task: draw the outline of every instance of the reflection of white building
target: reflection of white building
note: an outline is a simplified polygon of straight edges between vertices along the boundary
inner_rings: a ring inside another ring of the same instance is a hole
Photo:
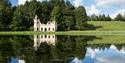
[[[40,44],[45,42],[50,45],[55,45],[56,41],[56,35],[34,35],[34,47],[36,48],[40,46]]]
[[[40,18],[39,20],[37,16],[35,16],[34,21],[34,31],[38,31],[49,32],[55,32],[57,29],[57,25],[55,21],[49,21],[49,22],[45,24],[40,22]]]

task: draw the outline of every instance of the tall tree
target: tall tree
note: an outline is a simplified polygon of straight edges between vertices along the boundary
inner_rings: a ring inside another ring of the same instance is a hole
[[[51,19],[49,20],[52,20],[53,22],[53,20],[57,22],[58,26],[57,25],[58,28],[56,29],[61,30],[63,30],[65,25],[64,24],[64,17],[63,13],[62,9],[63,11],[62,7],[59,6],[61,5],[57,5],[56,7],[55,5],[51,13]]]
[[[62,12],[60,6],[58,5],[54,7],[51,13],[51,20],[58,21],[60,20],[58,19],[61,15]],[[58,23],[58,22],[57,21],[57,23]]]
[[[105,21],[111,21],[112,20],[110,16],[108,16],[110,15],[106,16]]]
[[[99,19],[99,17],[94,14],[92,15],[88,18],[90,21],[98,21]]]
[[[125,21],[125,12],[124,14],[123,21]]]
[[[114,20],[117,21],[123,21],[123,16],[120,14],[118,14],[115,18]]]
[[[64,21],[63,19],[64,24],[62,24],[66,26],[64,27],[66,31],[67,30],[75,29],[75,14],[74,10],[75,10],[74,6],[68,1],[66,1],[65,6],[64,10],[63,8]]]
[[[87,15],[84,7],[82,6],[78,6],[80,7],[76,8],[75,13],[76,11],[76,29],[81,30],[83,30],[85,25],[87,24],[86,20],[87,22]]]
[[[30,30],[33,26],[33,19],[35,15],[38,15],[39,20],[40,18],[41,23],[47,23],[48,22],[50,18],[51,6],[48,5],[50,4],[46,1],[43,1],[42,3],[38,1],[34,0],[30,1],[31,2],[26,1],[26,3],[24,5],[18,6],[15,12],[14,13],[13,21],[11,25],[12,30],[19,30],[17,31],[26,30]]]
[[[12,20],[13,11],[10,3],[9,0],[0,0],[0,31],[9,31],[10,30],[9,26]]]

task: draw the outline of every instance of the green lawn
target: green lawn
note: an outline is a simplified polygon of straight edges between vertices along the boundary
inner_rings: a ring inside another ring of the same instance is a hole
[[[125,44],[125,36],[121,35],[116,35],[118,36],[112,35],[107,35],[109,36],[105,35],[100,35],[102,36],[97,36],[95,37],[97,38],[92,41],[88,41],[88,44]]]
[[[125,30],[125,22],[121,21],[88,21],[88,24],[91,24],[98,27],[101,27],[96,29],[96,30],[103,31],[110,31],[119,30],[117,31]]]
[[[0,32],[0,35],[28,35],[39,34],[37,35],[42,34],[49,34],[62,35],[125,35],[125,31],[66,31],[52,32],[40,32],[26,31],[17,31],[13,32],[15,31],[12,31],[8,32]]]
[[[119,21],[88,21],[88,24],[92,25],[88,28],[95,28],[95,30],[89,30],[77,31],[79,30],[72,31],[74,30],[68,31],[64,31],[50,32],[41,32],[27,31],[17,31],[3,32],[5,31],[1,32],[0,31],[0,35],[26,35],[41,34],[49,34],[64,35],[125,35],[125,22]]]

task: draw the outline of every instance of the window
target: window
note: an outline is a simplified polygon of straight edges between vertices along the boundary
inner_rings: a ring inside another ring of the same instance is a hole
[[[37,45],[39,45],[39,42],[37,42]]]
[[[37,31],[39,31],[39,28],[37,28]]]
[[[41,31],[43,31],[43,28],[41,28]]]
[[[50,36],[47,37],[50,38]]]
[[[41,35],[41,38],[43,38],[43,35]]]
[[[53,31],[56,31],[54,29],[53,27]]]
[[[50,27],[49,30],[50,32]]]
[[[48,35],[45,35],[45,39],[47,36]]]
[[[54,35],[53,38],[55,37]]]
[[[46,31],[47,31],[46,27],[45,30]]]

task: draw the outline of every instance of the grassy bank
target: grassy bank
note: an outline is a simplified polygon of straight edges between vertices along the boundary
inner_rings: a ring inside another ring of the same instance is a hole
[[[0,35],[26,35],[41,34],[49,34],[64,35],[125,35],[125,22],[119,21],[88,21],[88,25],[89,24],[91,25],[87,28],[92,28],[93,30],[78,31],[64,31],[50,32],[41,32],[27,31],[16,31],[4,32],[0,32]]]
[[[100,35],[102,36],[96,36],[97,38],[98,39],[94,39],[93,41],[88,41],[88,44],[125,44],[125,36],[121,35],[113,36],[115,35],[104,36],[106,35]]]
[[[119,31],[123,30],[121,31],[125,30],[125,22],[121,21],[88,21],[88,24],[90,24],[96,27],[97,27],[96,30],[101,31],[114,31],[119,30]]]
[[[52,32],[40,32],[26,31],[11,31],[9,32],[0,32],[0,35],[28,35],[39,34],[37,35],[42,34],[49,34],[62,35],[125,35],[125,31],[66,31]]]

